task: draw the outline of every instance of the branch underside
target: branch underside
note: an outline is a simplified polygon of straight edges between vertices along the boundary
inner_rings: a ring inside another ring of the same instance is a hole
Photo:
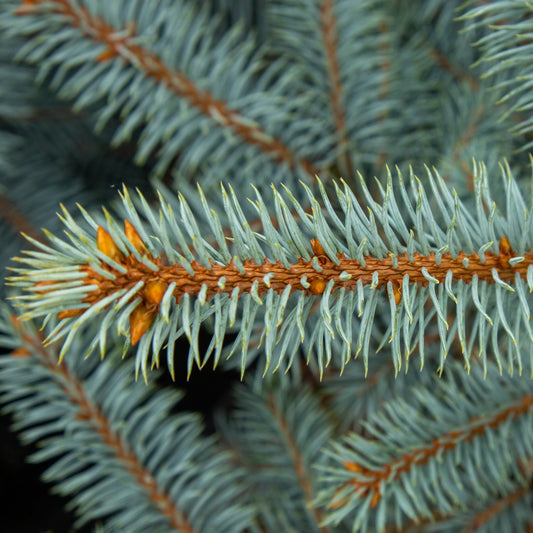
[[[520,262],[512,261],[513,252],[506,237],[501,237],[498,255],[492,252],[466,254],[462,252],[455,257],[448,253],[437,256],[433,251],[425,257],[419,253],[397,255],[391,254],[383,259],[368,256],[364,258],[364,264],[356,259],[347,258],[344,253],[337,254],[334,260],[327,255],[318,239],[310,240],[314,256],[309,262],[301,258],[294,264],[274,263],[265,258],[263,263],[259,264],[250,259],[222,264],[208,260],[209,268],[195,260],[183,266],[179,264],[165,265],[161,257],[153,257],[131,223],[125,219],[125,234],[138,253],[126,256],[121,252],[112,238],[102,226],[98,226],[96,243],[98,250],[111,259],[111,263],[103,262],[95,269],[92,265],[81,265],[79,271],[82,284],[93,288],[82,299],[59,312],[58,319],[66,319],[83,315],[87,309],[106,299],[110,302],[115,294],[124,294],[138,287],[137,297],[141,299],[130,317],[130,330],[131,342],[134,346],[155,321],[164,297],[173,296],[178,304],[185,295],[196,296],[202,303],[217,295],[224,294],[233,297],[247,292],[262,305],[261,297],[269,290],[281,295],[298,291],[310,297],[330,294],[340,289],[352,291],[365,288],[392,290],[397,306],[402,299],[402,285],[405,283],[423,285],[448,282],[450,271],[454,283],[461,281],[468,284],[473,281],[497,282],[514,291],[510,284],[518,277],[527,278],[529,268],[533,263],[533,254],[528,253],[518,258]],[[39,281],[29,291],[52,294],[58,281]],[[149,266],[137,257],[148,260]]]
[[[161,259],[152,259],[160,269],[155,272],[131,255],[122,261],[128,271],[123,275],[107,265],[101,266],[114,274],[115,279],[111,280],[98,273],[90,266],[83,266],[82,270],[87,274],[84,283],[97,285],[99,289],[91,293],[85,301],[92,304],[121,289],[130,289],[140,281],[161,283],[163,289],[175,282],[174,296],[178,302],[184,294],[198,295],[205,284],[207,299],[216,294],[231,294],[236,287],[241,291],[256,291],[260,297],[268,290],[274,290],[280,294],[290,285],[292,291],[305,291],[309,296],[322,294],[330,281],[334,282],[332,292],[343,287],[349,290],[356,289],[359,281],[365,286],[370,285],[374,288],[384,288],[390,281],[401,296],[401,288],[405,275],[409,275],[409,283],[425,285],[431,282],[444,282],[449,271],[453,272],[453,280],[470,283],[476,275],[479,281],[494,282],[495,270],[501,281],[512,284],[517,274],[525,280],[529,266],[533,265],[533,253],[523,254],[524,260],[511,267],[508,254],[485,252],[483,260],[477,253],[465,254],[461,252],[454,258],[448,253],[443,254],[439,261],[434,253],[424,257],[416,252],[411,261],[407,255],[383,258],[365,257],[365,266],[355,259],[348,258],[343,254],[337,255],[338,265],[325,255],[318,256],[315,263],[301,259],[287,267],[278,262],[274,263],[267,261],[259,265],[251,260],[245,260],[242,265],[237,265],[232,261],[226,265],[215,263],[208,268],[195,261],[189,264],[193,271],[192,275],[181,265],[164,265]]]

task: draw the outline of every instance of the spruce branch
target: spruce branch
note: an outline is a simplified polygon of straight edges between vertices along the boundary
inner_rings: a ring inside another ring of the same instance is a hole
[[[43,447],[32,456],[35,461],[55,460],[45,474],[45,480],[55,484],[59,492],[72,498],[72,505],[80,516],[78,526],[92,519],[104,519],[109,531],[179,531],[185,533],[205,531],[236,531],[248,526],[251,510],[231,499],[242,492],[239,483],[240,474],[213,441],[202,436],[202,427],[196,416],[185,413],[173,417],[170,412],[182,395],[174,391],[160,391],[132,384],[129,371],[114,358],[99,365],[67,355],[64,364],[57,365],[58,355],[54,347],[43,347],[41,334],[29,324],[23,324],[3,305],[0,320],[0,345],[10,349],[10,354],[0,357],[0,397],[7,410],[13,413],[16,421],[15,426],[26,442],[39,442]],[[193,502],[187,495],[195,492],[203,495]],[[83,342],[72,345],[74,355]]]
[[[533,128],[533,124],[527,112],[531,106],[530,76],[533,71],[533,64],[531,60],[531,33],[533,29],[533,7],[528,2],[508,2],[498,0],[476,6],[472,1],[466,3],[463,8],[464,14],[460,17],[464,20],[466,29],[470,31],[476,30],[480,27],[487,27],[489,31],[476,42],[483,54],[477,63],[484,68],[483,76],[494,80],[494,88],[499,96],[499,104],[506,103],[500,114],[502,119],[512,116],[517,120],[511,130],[516,134],[530,134]],[[533,142],[526,137],[521,148],[527,150],[533,146]]]
[[[383,489],[381,487],[383,481],[394,481],[416,466],[425,464],[432,458],[455,449],[459,442],[469,442],[491,429],[495,429],[510,419],[515,418],[528,413],[533,405],[533,395],[526,395],[517,403],[495,414],[491,418],[483,417],[469,420],[465,429],[461,430],[452,430],[440,437],[433,439],[429,445],[418,448],[408,452],[389,463],[381,466],[379,470],[373,470],[365,468],[354,462],[344,461],[343,464],[347,470],[361,474],[363,478],[348,482],[355,487],[353,491],[359,491],[364,498],[369,492],[372,496],[371,507],[377,506]]]
[[[466,525],[466,531],[480,531],[483,526],[489,524],[492,529],[497,531],[507,527],[513,527],[517,531],[523,530],[528,532],[532,525],[531,517],[528,513],[524,513],[524,509],[530,509],[533,502],[532,479],[526,485],[520,486],[507,494],[502,498],[496,500],[473,516],[466,520],[462,517]]]
[[[533,447],[530,431],[533,402],[530,383],[510,376],[501,376],[496,366],[490,363],[486,376],[477,364],[469,377],[455,364],[447,368],[445,379],[422,387],[413,388],[409,397],[389,403],[370,419],[366,427],[370,437],[366,438],[351,432],[341,441],[333,442],[325,453],[328,457],[320,467],[323,479],[318,501],[329,509],[328,523],[350,522],[354,531],[367,531],[372,527],[381,532],[394,520],[400,529],[406,517],[416,522],[422,519],[457,515],[457,510],[469,511],[468,503],[495,502],[501,492],[510,494],[520,487],[529,487],[532,475],[521,467],[530,460]],[[498,452],[494,452],[494,442],[498,442]]]
[[[173,373],[173,342],[183,334],[190,341],[189,372],[194,362],[201,368],[213,353],[215,366],[220,358],[225,333],[237,323],[238,333],[231,352],[240,348],[243,372],[254,322],[262,323],[261,339],[268,369],[273,354],[289,368],[305,336],[305,322],[315,320],[315,327],[308,342],[311,350],[316,347],[321,371],[332,359],[332,338],[342,340],[338,362],[341,369],[354,354],[362,354],[366,367],[377,305],[389,307],[390,324],[384,338],[389,340],[396,372],[418,346],[422,367],[425,329],[434,318],[438,327],[441,372],[452,340],[458,338],[467,369],[474,349],[487,367],[487,349],[491,349],[501,370],[505,358],[509,372],[523,369],[522,354],[530,352],[532,337],[527,289],[533,289],[532,230],[530,212],[507,166],[501,168],[505,191],[505,213],[490,195],[486,171],[481,164],[475,168],[475,208],[466,207],[435,172],[427,174],[433,196],[429,198],[420,181],[410,174],[410,193],[399,172],[396,186],[389,172],[386,187],[380,186],[381,200],[373,200],[361,177],[361,190],[367,206],[361,205],[347,184],[338,185],[330,198],[319,181],[320,201],[304,186],[313,211],[308,215],[290,191],[273,190],[272,201],[280,226],[274,229],[264,198],[257,192],[252,204],[263,224],[263,232],[252,232],[234,192],[221,191],[225,214],[231,224],[231,238],[224,237],[218,217],[198,190],[216,247],[206,241],[184,197],[179,197],[179,215],[161,198],[158,213],[139,193],[137,209],[126,188],[121,195],[127,219],[120,224],[106,211],[106,230],[81,207],[85,228],[78,224],[65,208],[61,216],[69,242],[47,233],[52,247],[29,239],[40,251],[27,252],[28,257],[15,259],[28,265],[9,280],[29,293],[17,297],[27,317],[60,318],[48,339],[49,343],[64,338],[63,354],[82,327],[102,316],[101,328],[88,349],[105,352],[107,330],[128,334],[131,345],[137,344],[136,367],[146,379],[149,367],[158,365],[160,348],[168,342],[167,359]],[[200,354],[197,341],[201,323],[210,322],[214,334],[206,353]],[[289,209],[290,205],[300,216],[298,225]],[[448,314],[450,302],[456,309]]]
[[[467,511],[461,512],[455,511],[447,517],[434,513],[432,517],[409,522],[402,526],[391,525],[385,528],[385,533],[428,533],[437,531],[441,533],[454,533],[461,531],[468,533],[498,533],[504,531],[520,531],[529,532],[532,525],[530,509],[533,502],[533,492],[529,483],[519,484],[511,480],[504,489],[500,488],[501,493],[498,497],[481,502],[470,495],[465,495],[464,501]]]
[[[217,419],[219,432],[235,456],[236,462],[246,470],[246,480],[257,506],[259,519],[268,531],[306,531],[320,533],[332,533],[331,528],[323,525],[324,517],[323,510],[313,505],[316,495],[316,473],[313,467],[320,457],[322,448],[334,434],[334,426],[329,412],[320,405],[319,398],[308,385],[293,380],[286,375],[268,376],[261,390],[253,390],[249,383],[240,386],[235,392],[234,411]]]
[[[102,102],[97,125],[98,130],[115,114],[121,112],[124,122],[115,135],[114,144],[129,139],[136,128],[144,128],[136,160],[143,164],[155,150],[159,160],[154,172],[159,175],[172,168],[191,173],[204,166],[223,150],[233,152],[233,157],[217,157],[217,172],[238,178],[245,164],[248,174],[267,169],[271,178],[283,174],[307,179],[319,171],[309,158],[312,154],[302,142],[302,126],[297,119],[297,107],[308,101],[300,92],[298,100],[290,97],[295,86],[288,83],[293,73],[282,60],[265,67],[263,58],[251,37],[246,39],[237,27],[218,42],[212,42],[218,25],[206,12],[184,2],[165,2],[166,18],[162,19],[152,7],[137,4],[133,12],[125,6],[117,11],[102,2],[96,11],[93,5],[67,0],[24,0],[11,2],[11,11],[6,12],[4,24],[10,35],[32,35],[17,56],[40,66],[39,80],[51,77],[53,87],[61,87],[60,94],[76,101],[73,108],[78,109]],[[234,56],[232,64],[220,64],[217,60],[222,53]],[[296,118],[289,127],[280,118],[293,114]],[[318,136],[317,129],[306,123],[307,135]],[[191,58],[191,43],[195,43],[200,49]],[[147,98],[155,89],[159,98]],[[184,31],[177,31],[172,23],[178,24]],[[62,25],[63,31],[57,32],[56,24]],[[253,100],[246,95],[254,93]]]
[[[391,79],[393,84],[397,77],[390,75],[393,35],[389,30],[386,10],[372,2],[365,1],[355,2],[340,0],[285,1],[273,0],[266,4],[266,15],[273,49],[289,59],[295,65],[304,85],[310,87],[315,93],[315,104],[304,111],[311,121],[322,123],[323,129],[319,142],[320,147],[326,147],[327,168],[335,168],[337,174],[347,177],[354,176],[354,169],[368,163],[383,162],[384,154],[397,161],[391,141],[397,122],[389,116],[394,108],[398,106],[396,86],[389,92]],[[365,58],[354,65],[353,57]]]

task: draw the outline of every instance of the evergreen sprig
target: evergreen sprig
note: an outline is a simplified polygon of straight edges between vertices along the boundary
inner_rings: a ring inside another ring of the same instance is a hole
[[[527,113],[533,102],[531,95],[531,76],[533,72],[533,64],[530,53],[532,48],[530,37],[533,30],[533,6],[527,2],[512,2],[496,0],[475,6],[473,2],[467,2],[471,7],[461,17],[465,22],[465,29],[471,31],[481,27],[488,27],[489,31],[476,42],[483,54],[478,63],[486,63],[484,77],[494,77],[493,89],[499,96],[499,103],[508,102],[500,111],[502,119],[513,116],[516,122],[512,129],[516,134],[530,134],[533,128],[533,123]],[[522,150],[528,150],[533,146],[533,142],[528,138],[522,144]]]
[[[329,528],[322,525],[325,517],[323,510],[313,505],[316,495],[316,472],[314,466],[320,460],[323,448],[334,435],[333,416],[320,402],[320,397],[307,385],[279,374],[269,378],[260,390],[255,390],[247,383],[237,389],[234,396],[234,407],[231,414],[220,415],[217,420],[217,429],[223,440],[235,455],[235,460],[246,472],[245,479],[260,520],[268,531],[303,531],[329,533]]]
[[[102,531],[239,531],[246,533],[293,531],[399,533],[524,531],[530,527],[533,469],[531,380],[533,365],[530,307],[533,284],[531,219],[533,197],[528,188],[527,155],[515,151],[530,146],[530,5],[519,0],[466,3],[462,0],[418,0],[380,3],[368,0],[199,0],[2,0],[0,10],[0,263],[18,247],[14,234],[22,229],[36,247],[20,257],[9,287],[28,324],[2,307],[0,326],[0,399],[24,439],[40,447],[33,459],[53,462],[44,477],[70,498],[81,522],[102,521]],[[182,396],[155,371],[148,387],[131,379],[165,362],[174,376],[180,336],[189,340],[188,371],[211,362],[247,372],[247,380],[217,406],[214,431],[222,438],[205,437],[206,428],[177,402]],[[94,191],[108,193],[124,179],[127,183],[112,214],[93,210]],[[159,203],[131,190],[149,175],[161,177]],[[49,215],[62,202],[63,235]],[[400,374],[414,358],[420,371]],[[48,245],[37,230],[46,220]],[[33,318],[43,319],[43,334],[36,331]],[[82,358],[95,349],[107,358]],[[504,158],[513,153],[513,176]],[[385,174],[384,182],[361,177]],[[249,182],[257,187],[245,201]],[[85,208],[71,208],[73,196]]]
[[[267,2],[266,8],[267,28],[272,41],[272,47],[299,67],[297,71],[304,85],[315,87],[317,93],[314,105],[304,110],[308,115],[308,120],[323,125],[319,145],[326,147],[329,166],[337,164],[342,176],[352,176],[355,168],[361,168],[364,163],[375,163],[381,154],[389,149],[397,121],[390,120],[390,112],[399,105],[396,101],[386,95],[388,82],[394,77],[389,76],[390,47],[391,33],[380,31],[387,21],[387,10],[372,2],[365,1],[355,2],[311,1],[291,0]],[[355,67],[351,58],[361,53],[366,59]],[[392,91],[396,98],[397,91]],[[366,97],[355,97],[362,94]]]
[[[435,89],[436,85],[427,72],[420,72],[420,65],[427,68],[427,62],[416,47],[406,46],[404,41],[411,38],[413,32],[402,33],[402,27],[394,13],[394,7],[366,0],[272,0],[266,3],[265,15],[272,49],[287,57],[298,67],[297,72],[303,84],[316,90],[314,105],[302,110],[311,122],[322,124],[322,133],[314,146],[326,147],[329,164],[337,167],[340,176],[352,177],[356,169],[378,168],[388,161],[393,161],[401,167],[406,160],[411,163],[419,158],[414,147],[427,146],[436,131],[438,111],[431,100],[417,97],[417,93]],[[417,17],[424,6],[416,6]],[[354,64],[353,57],[365,58]],[[408,108],[409,118],[404,115]]]
[[[257,192],[252,203],[263,226],[262,232],[252,231],[233,190],[221,194],[232,234],[225,236],[216,212],[212,212],[200,189],[200,196],[214,241],[212,245],[202,233],[184,197],[179,197],[179,215],[162,198],[157,211],[140,195],[138,209],[125,187],[121,196],[127,219],[120,224],[106,211],[106,230],[80,206],[86,227],[79,225],[65,208],[62,215],[68,241],[48,233],[52,247],[29,239],[38,249],[17,260],[28,265],[9,280],[25,289],[27,294],[17,297],[27,317],[60,318],[48,338],[49,343],[64,338],[62,356],[83,326],[100,319],[100,328],[87,352],[99,346],[101,354],[105,354],[107,330],[129,334],[125,347],[137,344],[136,367],[146,379],[148,368],[159,364],[160,348],[167,343],[168,364],[173,373],[174,341],[184,334],[190,342],[189,371],[195,361],[201,368],[212,354],[217,365],[226,331],[238,322],[238,334],[231,351],[240,351],[243,372],[251,332],[255,322],[263,323],[260,343],[264,348],[266,369],[274,356],[276,369],[283,362],[288,369],[305,337],[304,322],[317,320],[309,343],[322,370],[332,360],[331,339],[341,338],[341,353],[336,352],[340,367],[361,353],[366,369],[376,307],[388,303],[390,324],[383,339],[391,344],[392,357],[397,371],[418,346],[421,367],[424,363],[424,336],[428,325],[435,317],[440,341],[439,367],[441,371],[450,345],[457,337],[468,369],[472,354],[480,355],[486,368],[488,348],[500,367],[523,369],[522,355],[529,353],[533,337],[531,329],[528,291],[533,289],[532,223],[528,207],[507,166],[501,167],[506,197],[500,208],[490,194],[488,179],[483,164],[475,168],[475,209],[468,208],[447,186],[437,172],[428,172],[431,197],[413,174],[406,185],[400,173],[396,187],[389,172],[385,188],[379,184],[381,199],[374,201],[361,177],[362,204],[346,184],[335,185],[335,195],[328,195],[319,181],[320,200],[305,186],[312,211],[307,213],[289,190],[273,192],[271,201],[279,226],[272,223],[265,199]],[[198,334],[203,322],[212,323],[213,339],[204,354],[199,351]]]
[[[210,16],[209,9],[190,2],[165,0],[150,2],[112,3],[94,0],[79,4],[70,0],[8,0],[0,13],[2,28],[8,36],[23,36],[27,41],[17,54],[17,58],[39,66],[38,81],[47,81],[59,95],[72,101],[74,110],[98,107],[96,127],[99,131],[115,115],[120,114],[122,121],[112,141],[114,145],[127,141],[141,129],[136,161],[143,164],[155,153],[158,161],[153,171],[160,176],[168,170],[177,171],[182,178],[203,173],[205,189],[223,175],[232,175],[236,182],[245,183],[250,174],[268,175],[271,180],[280,181],[282,177],[309,178],[321,167],[310,162],[311,154],[316,160],[317,152],[309,148],[320,134],[319,125],[299,118],[298,108],[305,108],[312,100],[314,94],[298,84],[293,70],[282,57],[277,61],[267,60],[252,35],[246,33],[239,24],[223,33],[220,19]],[[295,117],[289,126],[283,118],[287,116]]]
[[[522,506],[527,504],[532,475],[530,463],[533,452],[531,433],[533,402],[530,383],[515,376],[501,376],[496,365],[490,363],[485,373],[477,364],[468,377],[457,365],[449,365],[444,378],[425,387],[412,388],[408,398],[388,402],[381,411],[370,417],[365,426],[367,437],[352,433],[332,443],[324,453],[327,458],[321,466],[322,480],[318,502],[329,510],[328,524],[349,520],[353,531],[382,531],[391,524],[401,531],[406,519],[417,522],[423,519],[439,520],[445,517],[457,517],[459,508],[475,522],[472,506],[480,514],[477,519],[482,526],[481,513],[483,502],[492,503],[496,498],[509,497],[508,506],[522,497]],[[523,523],[522,511],[517,511],[516,522]]]
[[[466,511],[453,513],[453,516],[444,517],[436,516],[434,521],[421,521],[422,527],[412,532],[421,531],[445,533],[453,533],[457,531],[474,531],[478,533],[490,533],[508,530],[513,531],[528,531],[531,519],[531,508],[533,503],[530,484],[521,484],[512,482],[506,491],[494,498],[486,500],[482,503],[469,495],[465,497]]]
[[[130,370],[113,353],[104,363],[81,359],[76,355],[88,339],[79,335],[62,365],[57,365],[58,355],[54,347],[44,348],[41,335],[30,323],[22,324],[4,304],[0,318],[0,346],[9,350],[10,354],[0,357],[0,399],[14,416],[16,429],[26,443],[39,443],[42,447],[31,456],[34,461],[54,461],[44,475],[46,481],[54,483],[58,492],[71,497],[71,506],[79,516],[78,526],[92,520],[105,519],[106,531],[153,532],[180,531],[185,533],[221,531],[233,532],[242,530],[251,524],[252,509],[246,506],[242,472],[215,440],[202,435],[204,429],[198,415],[190,413],[171,414],[182,394],[175,390],[156,391],[152,386],[132,382]]]

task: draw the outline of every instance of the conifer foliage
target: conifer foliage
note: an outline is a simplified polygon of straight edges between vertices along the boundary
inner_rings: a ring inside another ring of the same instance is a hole
[[[0,265],[9,265],[0,318],[0,399],[22,441],[37,446],[31,460],[50,463],[43,479],[68,499],[78,518],[75,527],[111,531],[254,532],[528,531],[533,525],[533,331],[530,320],[533,288],[533,179],[528,153],[531,146],[530,32],[533,8],[522,0],[460,3],[446,0],[391,2],[337,0],[191,1],[173,0],[0,0],[0,228],[5,236]],[[180,407],[185,395],[170,382],[200,371],[216,377],[237,368],[238,377],[222,403],[202,417]]]

